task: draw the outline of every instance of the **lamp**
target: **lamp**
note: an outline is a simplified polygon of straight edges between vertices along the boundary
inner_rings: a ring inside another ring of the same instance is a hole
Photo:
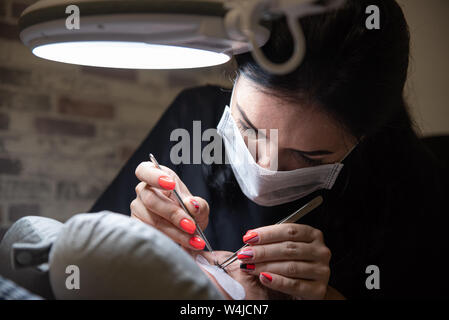
[[[265,69],[276,74],[284,74],[290,72],[300,64],[305,54],[305,42],[298,19],[303,16],[320,13],[338,7],[344,0],[208,0],[41,0],[25,9],[19,20],[20,39],[38,57],[61,62],[92,66],[143,69],[166,69],[203,67],[222,64],[230,60],[233,55],[251,51],[256,61]],[[295,50],[290,60],[283,64],[274,64],[265,57],[260,47],[266,43],[270,36],[270,31],[263,22],[280,16],[285,15],[295,42]],[[66,8],[70,5],[75,5],[80,11],[80,29],[69,29],[66,25],[67,15]]]

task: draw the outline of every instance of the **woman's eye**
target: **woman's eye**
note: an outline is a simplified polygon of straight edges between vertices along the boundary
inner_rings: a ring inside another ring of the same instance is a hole
[[[244,125],[241,121],[237,121],[237,125],[238,127],[242,132],[242,133],[251,128],[247,127],[249,126]]]
[[[239,122],[237,122],[237,126],[238,128],[241,132],[242,133],[245,131],[241,123]]]
[[[311,159],[298,152],[294,152],[295,156],[298,160],[299,157],[300,161],[301,161],[306,163],[307,165],[312,166],[317,166],[323,164],[321,160],[319,160]]]
[[[257,138],[257,133],[251,128],[247,126],[243,123],[241,121],[237,121],[237,126],[241,133],[243,137],[247,139],[250,138],[252,139]]]

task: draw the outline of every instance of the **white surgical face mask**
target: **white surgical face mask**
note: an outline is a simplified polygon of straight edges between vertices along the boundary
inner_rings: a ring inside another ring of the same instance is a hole
[[[297,169],[289,171],[272,171],[264,168],[258,165],[249,151],[241,134],[231,114],[230,108],[226,106],[222,117],[217,127],[218,134],[222,137],[225,145],[226,154],[237,181],[242,191],[249,199],[262,206],[274,206],[290,202],[301,198],[319,189],[331,189],[335,182],[343,166],[342,163],[329,164]]]

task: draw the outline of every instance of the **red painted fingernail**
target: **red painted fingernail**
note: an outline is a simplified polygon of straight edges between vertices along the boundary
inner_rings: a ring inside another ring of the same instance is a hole
[[[250,271],[255,270],[255,264],[240,264],[240,269],[241,269],[245,271]]]
[[[258,233],[256,232],[250,231],[252,232],[249,232],[245,235],[243,237],[243,242],[251,244],[251,243],[255,243],[259,241]]]
[[[240,260],[249,259],[253,258],[253,250],[251,249],[244,249],[238,253],[237,258]]]
[[[272,276],[270,274],[263,272],[260,273],[261,277],[262,278],[268,280],[270,283],[272,280]]]
[[[204,240],[196,236],[193,236],[189,241],[190,245],[196,249],[200,250],[204,249],[205,245],[205,244]]]
[[[161,187],[167,190],[172,190],[174,189],[176,184],[175,181],[171,178],[167,176],[161,176],[160,178],[159,176],[158,182]]]
[[[196,199],[191,199],[190,202],[195,208],[195,209],[199,209],[199,205],[198,201],[194,200]]]
[[[190,234],[192,234],[195,232],[196,228],[196,226],[194,222],[185,218],[180,221],[180,225],[183,230]]]

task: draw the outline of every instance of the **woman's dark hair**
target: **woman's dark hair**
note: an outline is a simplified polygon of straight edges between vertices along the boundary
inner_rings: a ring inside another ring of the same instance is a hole
[[[300,22],[306,39],[306,55],[301,65],[292,73],[285,75],[273,75],[262,69],[249,53],[236,56],[238,75],[242,75],[256,83],[260,89],[296,103],[317,105],[333,117],[361,141],[345,161],[345,165],[333,189],[326,193],[326,202],[319,208],[327,213],[320,216],[320,227],[327,237],[339,239],[328,239],[330,243],[343,243],[342,247],[330,249],[344,254],[352,250],[362,250],[364,254],[372,256],[379,253],[394,237],[393,231],[384,226],[395,225],[402,219],[426,219],[427,210],[441,210],[440,202],[434,200],[432,208],[426,207],[426,198],[442,198],[437,193],[443,190],[437,183],[438,172],[433,158],[422,144],[416,133],[404,99],[404,90],[409,63],[410,38],[407,24],[400,6],[393,0],[347,0],[342,8],[324,14],[301,18]],[[292,38],[284,18],[271,22],[271,38],[261,49],[271,61],[281,63],[289,59],[293,51]],[[226,188],[232,185],[232,173],[227,165],[226,170],[213,170],[212,184],[220,188],[219,197],[226,196]],[[364,12],[369,5],[376,5],[380,11],[380,29],[369,30],[366,26],[368,15]],[[414,217],[404,217],[409,211]]]
[[[401,9],[394,0],[347,0],[341,8],[324,14],[301,18],[300,23],[306,39],[306,55],[300,66],[288,75],[275,75],[266,71],[255,61],[250,52],[236,56],[237,67],[237,77],[242,75],[256,83],[258,88],[280,98],[298,104],[319,106],[334,118],[359,140],[363,137],[364,142],[356,148],[360,150],[372,141],[382,144],[381,140],[387,138],[389,129],[416,138],[403,96],[409,60],[409,36],[408,27]],[[262,49],[267,58],[276,63],[283,63],[291,57],[294,45],[285,17],[269,23],[272,35]],[[210,185],[223,189],[234,186],[229,178],[233,175],[211,167],[212,175]],[[364,12],[369,5],[377,5],[380,12],[380,29],[369,30],[366,26],[368,15]]]
[[[359,0],[347,0],[343,7],[326,14],[302,18],[300,22],[306,39],[306,55],[301,65],[293,72],[287,75],[274,75],[267,72],[254,61],[250,53],[237,56],[238,72],[258,84],[262,88],[284,99],[299,103],[310,103],[320,106],[348,128],[352,134],[358,138],[371,135],[383,130],[386,125],[410,127],[410,121],[407,115],[403,98],[403,90],[406,79],[409,60],[409,32],[402,10],[394,0],[369,1]],[[293,51],[293,44],[291,34],[284,18],[272,23],[270,40],[262,49],[266,56],[274,62],[281,63],[289,59]],[[369,15],[364,12],[369,5],[377,5],[380,11],[380,29],[368,30],[365,22]]]

